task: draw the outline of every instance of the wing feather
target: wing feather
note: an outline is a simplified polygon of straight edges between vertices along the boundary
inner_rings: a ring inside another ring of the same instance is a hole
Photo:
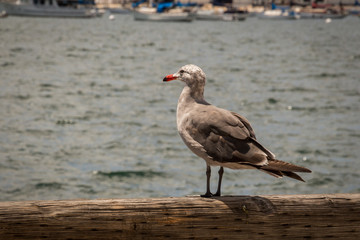
[[[188,131],[194,140],[204,147],[209,156],[211,156],[213,160],[221,163],[234,162],[257,166],[263,166],[268,164],[268,158],[274,155],[267,150],[254,138],[255,134],[248,121],[240,116],[226,110],[217,108],[213,106],[209,107],[205,114],[199,114],[193,118]]]
[[[239,114],[215,107],[211,105],[204,110],[200,111],[207,114],[198,114],[191,119],[187,125],[186,130],[188,135],[187,140],[187,144],[191,146],[193,150],[196,149],[202,153],[206,153],[208,158],[230,168],[256,168],[278,178],[285,176],[301,181],[305,181],[301,177],[293,172],[311,172],[309,169],[275,159],[275,155],[263,146],[256,140],[255,133],[248,120]]]

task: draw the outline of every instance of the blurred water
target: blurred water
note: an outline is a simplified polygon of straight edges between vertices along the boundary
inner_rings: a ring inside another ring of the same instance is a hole
[[[0,21],[0,200],[149,197],[177,196],[205,193],[205,163],[186,148],[177,133],[175,116],[177,100],[183,86],[180,82],[162,83],[164,75],[173,73],[184,64],[193,63],[202,67],[209,78],[205,94],[207,100],[216,105],[245,115],[252,123],[259,140],[282,160],[305,166],[313,170],[313,174],[301,174],[307,182],[303,183],[288,179],[277,179],[258,171],[242,171],[224,170],[223,194],[275,194],[360,192],[360,167],[359,163],[360,145],[359,103],[360,97],[360,23],[358,18],[350,17],[327,24],[322,20],[272,21],[249,19],[244,22],[214,22],[168,23],[136,22],[129,16],[117,16],[113,22],[106,17],[95,19],[53,19],[9,17]],[[216,189],[217,169],[213,169],[212,188]]]

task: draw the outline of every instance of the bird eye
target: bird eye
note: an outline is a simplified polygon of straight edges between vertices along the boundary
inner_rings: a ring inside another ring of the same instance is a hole
[[[184,70],[180,70],[180,74],[183,74],[185,71]]]

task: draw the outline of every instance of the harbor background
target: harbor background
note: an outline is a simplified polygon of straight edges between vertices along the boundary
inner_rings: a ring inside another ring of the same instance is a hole
[[[241,7],[245,6],[271,4],[272,0],[221,0],[217,2],[221,2],[230,3],[232,6],[237,7]],[[95,0],[95,4],[102,6],[108,6],[125,5],[132,2],[136,2],[137,1],[121,0]],[[290,3],[291,2],[295,4],[306,5],[311,5],[312,1],[313,0],[273,0],[274,3],[280,5],[289,5]],[[356,0],[319,0],[318,2],[322,4],[330,4],[337,5],[341,2],[342,4],[349,5],[354,5]],[[209,0],[179,0],[175,2],[187,3],[191,2],[194,3],[202,4],[206,4],[214,2],[215,1]],[[13,0],[7,0],[10,1],[15,1]]]
[[[233,7],[241,7],[245,6],[271,4],[272,0],[219,0],[218,2],[230,3]],[[95,4],[101,7],[115,7],[121,5],[127,5],[131,6],[131,3],[138,1],[124,0],[94,0]],[[291,1],[295,4],[304,5],[311,5],[313,0],[273,0],[273,2],[278,5],[289,5]],[[339,5],[341,1],[341,3],[345,5],[354,5],[357,0],[318,0],[318,3],[323,4],[328,4]],[[212,0],[178,0],[174,2],[188,3],[191,2],[191,3],[206,4],[213,2]],[[17,2],[19,0],[1,0],[0,2],[4,2],[13,3]],[[74,0],[68,0],[69,3]],[[156,2],[156,0],[153,1]],[[165,2],[167,1],[162,1]]]
[[[210,103],[242,114],[250,120],[260,141],[281,159],[310,168],[314,173],[302,175],[307,182],[303,183],[288,179],[277,179],[261,172],[248,170],[236,171],[225,169],[223,184],[223,195],[339,193],[360,192],[360,167],[359,163],[360,145],[360,78],[360,29],[359,18],[351,16],[327,23],[323,20],[283,21],[265,21],[250,17],[245,22],[220,22],[160,23],[134,21],[131,15],[119,15],[112,22],[106,17],[89,19],[67,19],[10,17],[0,20],[0,201],[48,199],[158,197],[203,194],[205,190],[205,163],[186,148],[176,131],[176,103],[183,86],[180,82],[162,83],[164,75],[173,73],[184,64],[193,63],[202,67],[208,78],[205,96]],[[214,168],[212,187],[216,187],[217,175]]]
[[[273,2],[271,0],[224,0],[224,2],[231,2],[234,6],[247,5],[260,5]],[[312,0],[273,0],[274,3],[281,5],[289,5],[290,1],[294,3],[301,4],[311,4]],[[124,4],[133,1],[125,0],[95,0],[95,3],[98,4],[108,5],[115,4]],[[344,4],[354,4],[356,0],[324,0],[320,1],[320,0],[317,2],[324,4],[338,4],[341,2]],[[195,2],[200,4],[204,4],[214,2],[211,0],[178,0],[179,2],[184,3]],[[10,1],[14,1],[12,0],[7,0]]]

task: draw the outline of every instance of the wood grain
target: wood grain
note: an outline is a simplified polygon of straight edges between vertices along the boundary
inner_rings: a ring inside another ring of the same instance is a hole
[[[203,198],[195,196],[174,198],[114,199],[98,200],[66,200],[44,201],[5,202],[0,202],[0,239],[161,239],[165,238],[176,239],[298,239],[310,238],[317,239],[333,238],[346,239],[360,239],[360,194],[327,194],[325,195],[280,195],[258,196],[229,196],[209,198]]]

